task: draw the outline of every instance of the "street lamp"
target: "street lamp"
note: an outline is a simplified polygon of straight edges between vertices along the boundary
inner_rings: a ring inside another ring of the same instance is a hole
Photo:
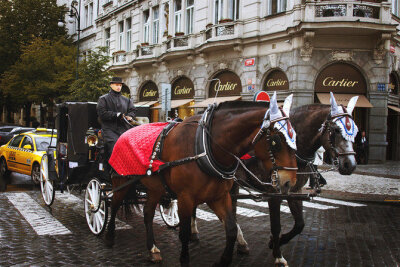
[[[77,39],[76,43],[77,47],[76,69],[76,79],[78,79],[79,58],[79,54],[80,36],[80,31],[81,33],[80,24],[80,0],[79,1],[73,0],[70,7],[69,14],[68,22],[71,23],[73,23],[76,19],[77,23]],[[64,21],[60,19],[58,22],[58,26],[60,27],[64,27]],[[76,5],[78,5],[78,9],[77,10]]]

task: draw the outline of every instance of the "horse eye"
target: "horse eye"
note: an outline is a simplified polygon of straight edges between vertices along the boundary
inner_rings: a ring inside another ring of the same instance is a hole
[[[340,129],[336,128],[335,129],[335,133],[340,133]]]

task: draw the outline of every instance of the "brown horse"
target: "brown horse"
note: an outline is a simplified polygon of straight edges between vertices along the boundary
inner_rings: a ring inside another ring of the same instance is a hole
[[[231,198],[229,192],[233,183],[233,179],[238,163],[238,158],[253,149],[257,157],[262,163],[265,170],[275,170],[278,174],[277,186],[282,193],[287,193],[296,181],[296,172],[297,168],[294,150],[286,144],[285,139],[276,124],[289,121],[279,110],[275,98],[269,110],[262,103],[246,102],[226,102],[219,105],[210,106],[202,117],[194,116],[186,119],[180,123],[166,136],[161,155],[161,159],[166,162],[174,162],[181,159],[198,155],[199,159],[171,168],[167,168],[159,175],[153,175],[141,178],[141,182],[147,189],[147,199],[144,209],[144,219],[146,227],[147,245],[152,261],[161,261],[160,251],[155,244],[152,224],[156,206],[160,199],[165,193],[165,185],[176,194],[178,201],[178,212],[180,223],[179,237],[182,244],[180,259],[181,264],[185,266],[189,265],[189,250],[188,246],[191,232],[191,217],[194,207],[205,202],[212,209],[224,225],[226,233],[226,246],[218,265],[225,266],[230,265],[237,234],[237,225],[232,212]],[[129,189],[128,185],[122,190],[114,192],[111,205],[111,216],[106,237],[107,244],[113,245],[116,213]],[[114,189],[130,178],[122,176],[114,176],[112,180]],[[279,151],[272,151],[275,144],[280,146]],[[270,140],[280,141],[278,145]]]
[[[317,149],[322,146],[337,164],[338,169],[341,174],[350,175],[354,170],[356,166],[352,142],[357,132],[356,126],[351,118],[351,114],[355,104],[356,99],[352,99],[349,103],[347,109],[338,106],[332,94],[331,99],[331,105],[314,104],[302,106],[294,109],[290,111],[290,120],[296,132],[296,142],[297,148],[296,155],[298,167],[297,180],[296,184],[290,191],[296,193],[301,192],[302,188],[310,177],[310,172],[313,172],[312,165]],[[297,235],[301,233],[304,227],[303,210],[302,200],[291,198],[287,201],[290,209],[295,221],[293,228],[288,232],[279,236],[280,230],[280,207],[282,200],[279,198],[272,198],[268,201],[270,211],[271,233],[271,238],[269,246],[273,250],[273,254],[275,258],[279,257],[280,252],[279,247],[287,243]],[[255,175],[261,177],[267,177],[262,181],[266,182],[270,180],[269,173],[255,157],[251,159],[244,161],[247,168]],[[253,188],[261,191],[265,190],[256,183],[249,173],[242,168],[239,168],[236,175],[239,181],[244,181]],[[248,247],[238,224],[238,253],[248,253]],[[192,231],[196,239],[197,230],[194,211],[192,226]],[[346,116],[351,126],[347,129],[341,126],[341,121],[346,122]],[[236,183],[231,191],[233,195],[238,194],[239,188]],[[233,197],[233,210],[236,217],[236,199]],[[286,261],[282,258],[281,262],[276,261],[277,265],[286,265]]]

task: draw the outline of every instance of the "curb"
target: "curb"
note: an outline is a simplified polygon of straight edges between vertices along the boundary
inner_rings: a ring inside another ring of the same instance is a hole
[[[396,205],[400,205],[400,196],[387,195],[373,194],[364,194],[360,193],[344,192],[339,191],[327,190],[322,189],[322,193],[318,195],[321,197],[349,201],[354,201],[369,202],[380,203]]]

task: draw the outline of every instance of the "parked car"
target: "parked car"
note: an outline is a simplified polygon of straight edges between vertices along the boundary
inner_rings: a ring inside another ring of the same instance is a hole
[[[7,143],[8,141],[16,135],[21,133],[30,131],[34,130],[34,128],[15,126],[3,126],[1,127],[0,128],[0,146]]]
[[[32,131],[19,134],[14,137],[6,144],[0,147],[0,180],[0,184],[4,184],[11,171],[27,175],[31,175],[32,181],[37,184],[40,180],[40,165],[42,157],[45,153],[50,144],[55,147],[57,140],[56,130],[53,131],[53,136],[51,130],[38,128],[38,129]]]

